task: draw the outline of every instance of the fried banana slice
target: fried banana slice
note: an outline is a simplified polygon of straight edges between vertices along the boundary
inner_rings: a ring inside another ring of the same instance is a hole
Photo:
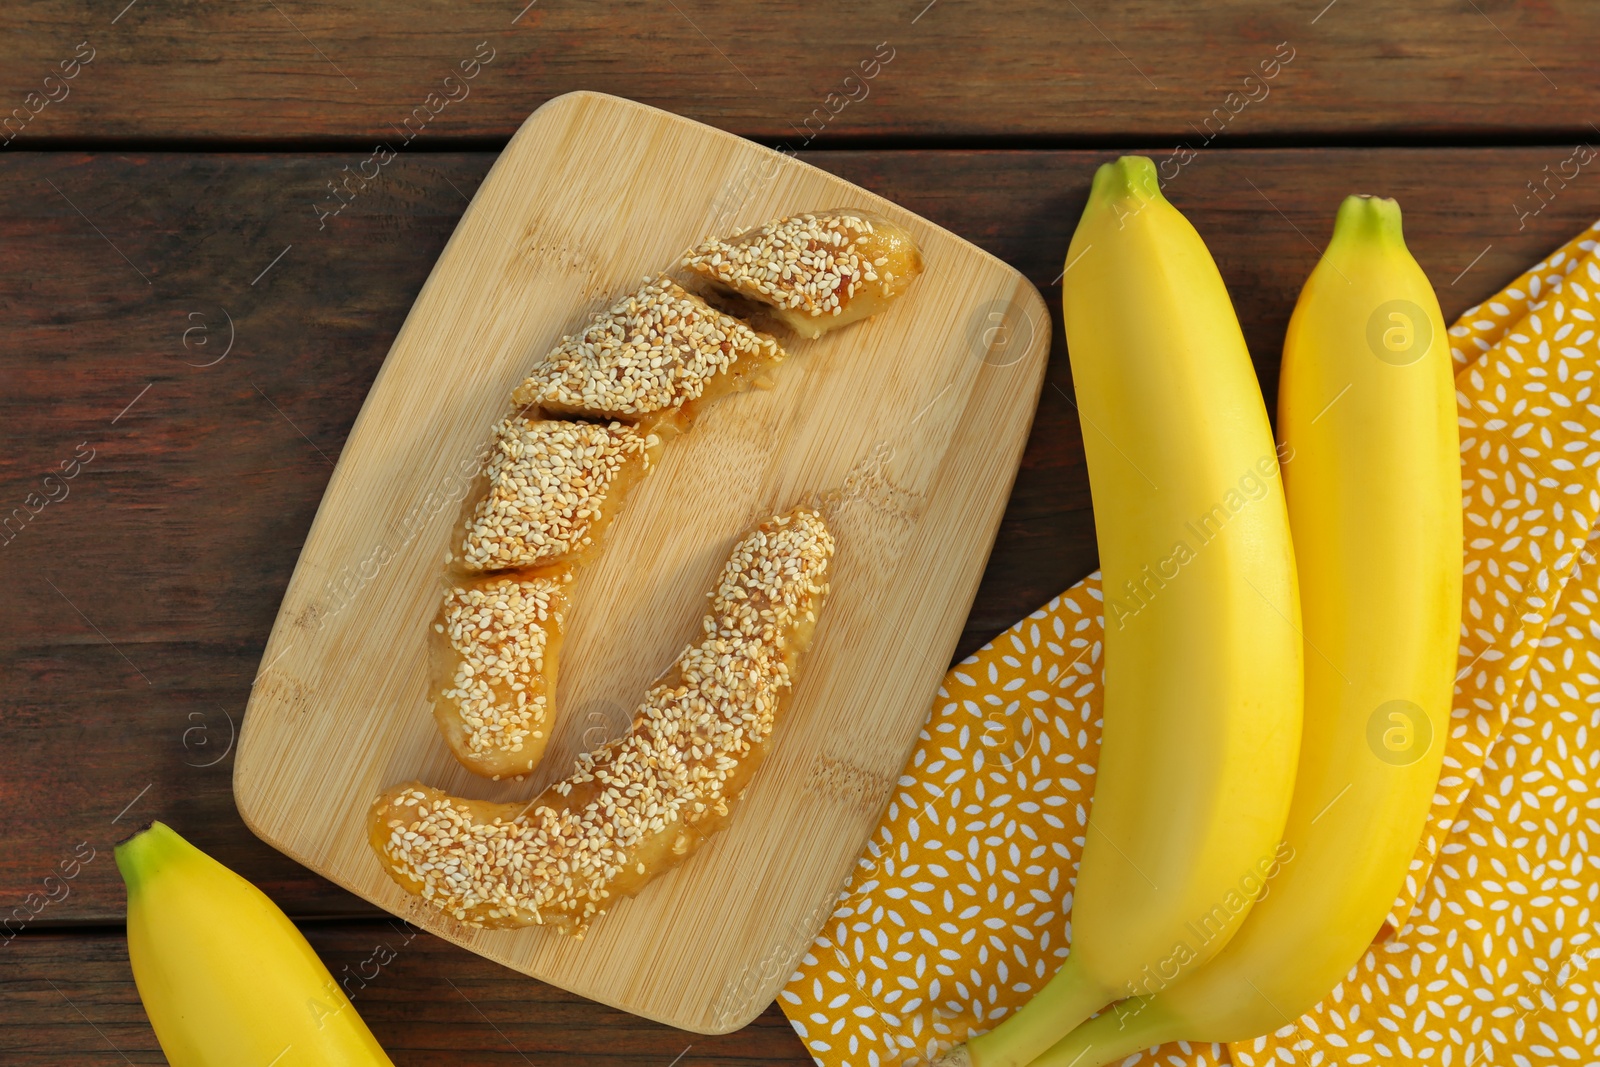
[[[634,894],[649,880],[681,862],[699,843],[720,829],[764,757],[822,605],[834,542],[820,513],[801,508],[761,524],[737,544],[718,579],[700,641],[684,650],[668,677],[651,688],[628,734],[580,757],[575,772],[526,803],[503,804],[458,798],[412,781],[378,796],[369,813],[369,840],[385,870],[401,885],[463,922],[488,927],[547,925],[578,935],[615,900]]]
[[[459,539],[458,566],[469,573],[578,563],[596,548],[606,527],[620,510],[626,494],[658,459],[661,438],[624,424],[534,419],[512,416],[496,426],[492,452],[486,466],[487,490],[468,514]]]
[[[682,427],[692,419],[695,405],[765,380],[767,374],[784,356],[776,340],[715,309],[664,276],[651,281],[601,314],[577,337],[566,337],[512,394],[518,406],[536,405],[546,412],[634,422],[652,416],[669,416]]]
[[[697,247],[685,259],[682,265],[721,288],[772,307],[775,318],[804,338],[817,338],[827,331],[879,313],[899,296],[923,269],[922,255],[909,234],[894,222],[864,212],[840,210],[785,217]]]
[[[458,761],[475,773],[496,778],[527,773],[541,757],[550,733],[565,601],[566,574],[528,578],[489,576],[449,587],[432,631],[431,654],[434,682],[432,697],[435,720]]]

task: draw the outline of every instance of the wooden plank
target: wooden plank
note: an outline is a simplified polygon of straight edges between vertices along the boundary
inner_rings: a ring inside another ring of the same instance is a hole
[[[794,0],[752,6],[728,0],[588,5],[546,0],[476,0],[444,10],[424,0],[402,0],[379,15],[354,1],[173,8],[151,3],[113,3],[90,10],[63,0],[25,0],[0,11],[0,100],[22,142],[65,144],[85,138],[187,138],[302,142],[305,138],[395,139],[409,116],[424,141],[507,137],[537,105],[560,92],[589,88],[634,98],[736,132],[817,148],[812,138],[1005,136],[1185,140],[1196,146],[1216,137],[1503,136],[1564,141],[1590,138],[1600,99],[1596,21],[1584,0],[1524,4],[1435,0],[1377,7],[1368,0],[1245,0],[1061,4],[1043,0],[975,4],[914,0],[827,13]]]
[[[0,919],[19,906],[82,840],[103,851],[137,821],[159,816],[265,888],[297,916],[373,914],[366,906],[258,842],[237,820],[229,787],[231,756],[207,768],[239,718],[269,630],[318,502],[344,438],[401,321],[493,156],[479,154],[402,157],[322,231],[308,205],[352,156],[26,154],[0,158],[7,196],[0,213],[0,519],[10,515],[85,440],[98,451],[68,484],[69,497],[46,505],[0,551],[0,847]],[[1168,190],[1215,251],[1269,390],[1288,313],[1342,194],[1359,190],[1400,195],[1410,242],[1453,318],[1600,214],[1600,188],[1574,182],[1520,230],[1515,199],[1551,157],[1548,148],[1209,152],[1185,167]],[[1093,170],[1107,152],[920,152],[807,154],[812,161],[976,242],[1025,272],[1057,313],[1061,260]],[[1095,549],[1068,369],[1058,340],[1021,472],[959,651],[968,651],[1094,567]],[[119,922],[124,901],[119,877],[102,853],[31,924]],[[212,367],[229,334],[224,311],[234,322],[235,347]]]
[[[592,1064],[596,1067],[752,1067],[809,1065],[812,1061],[775,1005],[738,1034],[711,1037],[692,1035],[590,1001],[508,970],[421,931],[395,921],[312,924],[302,927],[334,978],[343,983],[356,1007],[398,1067],[525,1067],[530,1063]],[[0,950],[0,1059],[10,1067],[108,1067],[113,1064],[164,1064],[164,1059],[138,999],[121,931],[25,933]]]
[[[1036,290],[1001,260],[858,187],[712,128],[608,95],[563,95],[531,117],[498,160],[417,299],[348,440],[279,612],[249,704],[235,772],[235,798],[249,825],[266,840],[364,898],[525,973],[687,1030],[713,1034],[741,1026],[772,998],[826,916],[888,800],[962,629],[1026,441],[1049,350],[1048,313]],[[906,295],[882,315],[811,342],[789,334],[774,386],[718,401],[666,450],[609,526],[605,547],[572,584],[550,745],[527,781],[485,781],[458,763],[439,734],[429,704],[428,641],[459,507],[462,462],[478,455],[534,362],[587,319],[703,240],[777,217],[829,206],[876,212],[907,230],[928,266]],[[683,864],[608,909],[580,941],[549,928],[489,931],[465,925],[396,885],[372,855],[368,811],[379,794],[410,779],[475,799],[524,802],[567,775],[596,743],[587,709],[612,708],[603,728],[616,731],[695,634],[729,547],[756,523],[809,499],[820,500],[838,547],[827,571],[831,590],[769,751],[728,826]],[[1026,343],[988,344],[990,317],[1033,323]],[[358,574],[364,586],[353,598],[336,587],[341,574]],[[847,786],[820,787],[819,766],[848,779]]]

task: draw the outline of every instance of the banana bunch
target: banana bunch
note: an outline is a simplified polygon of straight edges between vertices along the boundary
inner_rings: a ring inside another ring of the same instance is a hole
[[[1216,799],[1293,780],[1292,800],[1250,894],[1248,913],[1209,956],[1157,971],[1160,979],[1083,1024],[1082,1001],[1053,980],[1021,1011],[953,1057],[979,1065],[1032,1063],[1037,1067],[1097,1067],[1170,1040],[1238,1041],[1290,1025],[1332,989],[1378,934],[1416,846],[1440,771],[1453,686],[1461,597],[1462,513],[1454,388],[1445,329],[1434,292],[1403,242],[1399,206],[1392,200],[1350,196],[1339,209],[1332,240],[1301,294],[1286,336],[1279,404],[1279,446],[1302,605],[1304,724],[1296,769],[1286,776],[1281,747],[1219,786],[1199,819],[1227,818]],[[1102,794],[1120,807],[1139,788],[1149,809],[1203,801],[1188,778],[1107,762],[1130,717],[1154,734],[1185,728],[1169,721],[1176,708],[1114,706],[1112,680],[1140,661],[1116,645],[1112,601],[1128,564],[1124,556],[1115,575],[1102,547],[1107,602],[1105,744],[1091,825],[1100,824]],[[1087,420],[1090,402],[1080,362],[1148,360],[1149,330],[1122,327],[1084,347],[1073,323],[1107,315],[1111,280],[1068,274],[1064,299],[1074,373]],[[1081,892],[1106,877],[1090,831],[1073,916],[1073,951],[1061,973],[1080,974],[1102,958],[1071,968],[1082,944],[1093,954],[1108,936],[1136,942],[1166,914],[1108,915],[1101,899]],[[1120,276],[1152,321],[1177,313],[1167,280],[1184,276],[1186,262],[1167,252],[1144,261],[1145,273]],[[1102,449],[1087,448],[1101,544],[1133,537],[1125,511],[1103,508],[1095,466],[1126,495],[1151,496]],[[1140,243],[1140,221],[1111,230],[1097,214],[1093,194],[1074,242]],[[1120,396],[1132,408],[1169,404],[1169,387],[1146,380]],[[1219,416],[1190,447],[1210,455],[1238,426]],[[1206,847],[1217,851],[1242,828],[1228,820]],[[1201,612],[1219,626],[1231,611],[1218,599]],[[1188,663],[1170,652],[1165,669],[1182,676]],[[1179,218],[1169,207],[1141,225]],[[1248,670],[1272,669],[1262,653]]]
[[[297,927],[259,889],[184,840],[167,826],[157,821],[116,847],[115,859],[127,885],[129,956],[139,993],[165,1055],[173,1067],[239,1067],[246,1064],[279,1067],[373,1067],[392,1064]]]

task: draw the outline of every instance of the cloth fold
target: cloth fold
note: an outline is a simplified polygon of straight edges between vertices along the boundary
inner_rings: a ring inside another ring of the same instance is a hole
[[[1292,1027],[1226,1047],[1177,1043],[1128,1059],[1181,1067],[1352,1064],[1594,1063],[1600,1060],[1600,821],[1600,562],[1585,548],[1600,512],[1600,336],[1599,221],[1484,303],[1465,312],[1449,332],[1457,371],[1466,528],[1460,668],[1440,784],[1409,872],[1378,940],[1335,989]],[[1091,574],[948,672],[883,819],[832,914],[778,1000],[799,1036],[822,1067],[923,1063],[1020,1007],[1058,968],[1070,945],[1071,888],[1085,833],[1099,743],[1103,622],[1098,574]]]

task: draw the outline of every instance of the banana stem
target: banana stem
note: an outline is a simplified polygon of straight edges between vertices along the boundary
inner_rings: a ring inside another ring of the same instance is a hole
[[[1347,243],[1361,243],[1369,245],[1385,243],[1405,249],[1400,209],[1396,200],[1362,195],[1346,197],[1338,210],[1332,238],[1323,258],[1328,258],[1329,252],[1340,250]]]
[[[190,846],[164,823],[152,822],[114,847],[115,862],[124,879],[130,894],[137,892],[164,863]]]
[[[1134,1053],[1157,1046],[1180,1036],[1152,1007],[1149,999],[1136,998],[1120,1002],[1099,1016],[1076,1028],[1033,1061],[1030,1067],[1097,1067],[1118,1062]]]
[[[1025,1067],[1048,1048],[1062,1034],[1074,1028],[1114,998],[1115,994],[1082,973],[1075,956],[1070,956],[1046,986],[999,1028],[969,1041],[966,1048],[972,1067]]]

